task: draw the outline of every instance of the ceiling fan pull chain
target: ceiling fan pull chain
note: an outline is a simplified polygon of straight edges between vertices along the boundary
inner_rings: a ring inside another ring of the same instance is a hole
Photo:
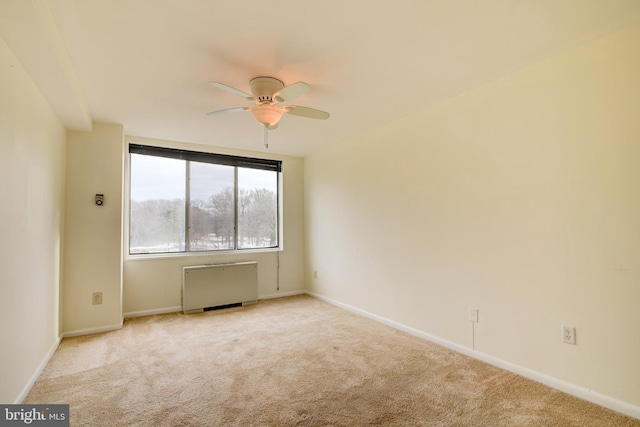
[[[268,144],[268,125],[265,124],[264,127],[264,142],[265,148],[269,149]]]

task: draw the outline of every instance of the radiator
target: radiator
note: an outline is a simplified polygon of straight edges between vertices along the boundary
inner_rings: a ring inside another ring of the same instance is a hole
[[[220,308],[258,303],[257,262],[240,262],[238,263],[202,265],[183,267],[182,304],[183,313],[187,314]]]

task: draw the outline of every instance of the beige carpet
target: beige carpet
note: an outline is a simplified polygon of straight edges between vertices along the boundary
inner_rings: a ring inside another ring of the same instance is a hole
[[[262,301],[257,305],[191,315],[169,314],[127,320],[122,331],[65,339],[27,397],[25,403],[70,403],[71,425],[112,426],[371,426],[640,426],[640,422],[554,390],[307,296]]]

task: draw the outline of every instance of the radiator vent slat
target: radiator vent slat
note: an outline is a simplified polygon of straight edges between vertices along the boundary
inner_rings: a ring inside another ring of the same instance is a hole
[[[241,262],[226,264],[214,264],[183,267],[182,306],[184,314],[193,313],[234,306],[252,304],[256,303],[258,298],[257,269],[257,262]]]
[[[202,311],[207,312],[205,311],[210,311],[223,309],[241,306],[244,304],[242,303],[231,303],[233,304],[228,304],[216,306],[208,307],[203,308]]]

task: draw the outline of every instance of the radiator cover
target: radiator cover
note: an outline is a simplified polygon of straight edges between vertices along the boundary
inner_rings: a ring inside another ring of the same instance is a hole
[[[241,303],[243,305],[253,304],[257,303],[258,297],[257,262],[239,262],[237,263],[200,265],[183,267],[182,296],[182,303],[183,313],[187,314],[201,312],[205,310],[222,306],[229,306]]]

